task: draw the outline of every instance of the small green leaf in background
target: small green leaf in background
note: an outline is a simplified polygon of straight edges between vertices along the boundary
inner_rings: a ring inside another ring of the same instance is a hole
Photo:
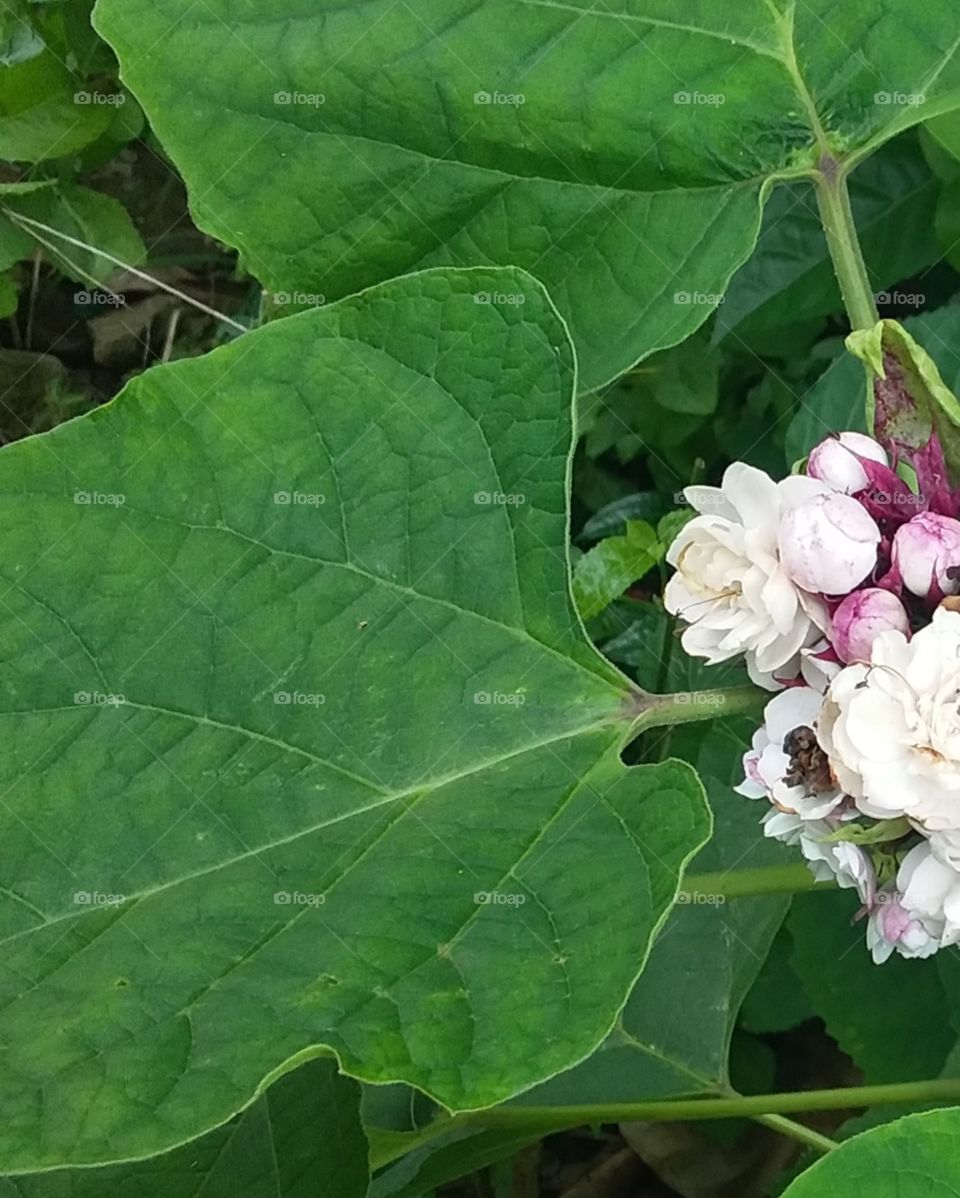
[[[6,0],[0,12],[0,67],[10,67],[26,61],[42,53],[44,46],[44,42],[30,22],[30,5],[24,0]]]
[[[317,1058],[284,1075],[236,1119],[166,1154],[144,1160],[87,1169],[59,1170],[0,1179],[0,1198],[109,1198],[126,1193],[141,1198],[296,1198],[366,1198],[369,1182],[367,1146],[359,1115],[360,1086],[337,1072],[334,1061]]]
[[[46,52],[16,65],[0,68],[0,158],[31,163],[66,157],[98,138],[108,127],[112,111],[109,105],[90,102],[91,94],[52,53]]]
[[[958,1198],[960,1194],[960,1111],[954,1108],[911,1115],[866,1132],[849,1140],[810,1167],[784,1191],[782,1198]]]
[[[78,283],[104,285],[118,269],[115,259],[129,265],[137,265],[146,257],[146,250],[142,240],[123,205],[111,196],[74,184],[64,184],[21,195],[0,194],[0,254],[15,252],[18,258],[23,256],[24,243],[31,248],[39,243],[64,275]],[[96,248],[86,249],[73,245],[45,229],[38,229],[30,220]],[[105,251],[108,257],[96,250]]]
[[[581,618],[588,620],[599,614],[634,582],[641,578],[662,559],[666,549],[653,527],[644,521],[627,520],[625,534],[607,538],[585,553],[577,560],[574,573],[574,595]]]

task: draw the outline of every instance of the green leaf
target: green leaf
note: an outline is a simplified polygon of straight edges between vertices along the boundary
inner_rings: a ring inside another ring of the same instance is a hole
[[[842,310],[841,296],[823,232],[815,191],[809,183],[797,183],[776,189],[769,200],[755,254],[734,277],[718,313],[715,340],[734,333],[738,339],[749,338]],[[872,285],[877,293],[929,266],[940,255],[933,227],[939,186],[913,137],[896,140],[867,159],[850,177],[850,196],[855,223]]]
[[[652,527],[643,520],[627,520],[625,535],[606,538],[578,559],[574,572],[574,597],[581,616],[586,621],[597,615],[624,592],[633,582],[641,578],[663,557],[666,547]]]
[[[8,67],[28,60],[43,52],[44,42],[32,25],[29,16],[29,6],[22,0],[6,0],[0,12],[0,66]]]
[[[787,1031],[817,1015],[791,963],[791,940],[786,928],[781,927],[761,970],[745,999],[740,1014],[739,1025],[749,1033],[764,1034]]]
[[[364,1198],[368,1189],[367,1145],[359,1116],[359,1085],[338,1073],[332,1060],[315,1059],[284,1075],[237,1118],[202,1137],[161,1156],[92,1169],[60,1170],[0,1179],[0,1198],[102,1198],[106,1195],[136,1194],[141,1198],[261,1198],[295,1198],[325,1192],[340,1198]]]
[[[63,274],[78,283],[103,285],[118,269],[112,258],[134,266],[146,257],[146,248],[123,205],[111,196],[73,184],[64,184],[51,189],[43,189],[20,195],[0,195],[0,255],[4,252],[9,236],[22,255],[23,238],[29,247],[41,244]],[[54,230],[90,248],[75,246],[49,230]]]
[[[579,1105],[592,1102],[627,1102],[725,1090],[729,1082],[727,1067],[730,1040],[740,1005],[757,974],[790,902],[783,896],[729,900],[713,895],[708,901],[676,906],[655,944],[648,963],[608,1039],[587,1061],[515,1100],[522,1105]],[[742,779],[741,758],[749,721],[720,722],[707,732],[692,728],[686,747],[703,778],[715,817],[715,834],[691,867],[696,873],[779,864],[788,858],[784,846],[760,836],[758,806],[732,793],[731,784]]]
[[[84,90],[62,63],[52,53],[46,52],[12,66],[0,68],[0,157],[15,161],[34,162],[67,157],[99,137],[109,125],[110,106],[90,102],[90,93]]]
[[[227,0],[100,0],[95,23],[117,52],[123,74],[188,184],[198,224],[239,249],[268,290],[339,296],[400,272],[435,264],[517,263],[544,280],[572,329],[586,389],[599,387],[651,352],[683,341],[715,308],[732,274],[751,254],[771,181],[809,174],[824,153],[856,160],[901,130],[960,103],[954,0],[928,0],[907,10],[876,0],[842,8],[833,0],[744,0],[733,6],[677,0],[629,0],[618,9],[584,0],[425,0],[414,7],[389,0],[318,0],[307,10],[293,0],[278,0],[265,22],[258,7]],[[924,104],[899,102],[922,91]]]
[[[643,520],[656,523],[668,505],[664,496],[654,491],[645,491],[624,496],[606,505],[587,520],[582,529],[578,539],[582,541],[598,540],[611,535],[623,535],[628,520]]]
[[[325,1045],[361,1080],[410,1082],[454,1109],[491,1105],[586,1056],[610,1029],[676,893],[682,868],[710,831],[701,785],[684,762],[626,768],[619,757],[642,695],[588,643],[572,603],[566,550],[574,372],[571,346],[544,290],[521,271],[436,271],[397,280],[341,303],[270,324],[207,356],[152,369],[91,415],[0,451],[5,598],[0,848],[17,889],[0,894],[4,1073],[0,1086],[0,1167],[11,1171],[158,1152],[230,1118],[285,1061]],[[504,310],[474,299],[492,289],[525,297]],[[56,1074],[55,1101],[38,1106],[36,1086]]]
[[[817,1162],[794,1181],[783,1193],[783,1198],[864,1198],[956,1198],[960,1195],[960,1114],[955,1108],[912,1115],[856,1136]]]
[[[895,955],[881,967],[875,965],[866,947],[864,921],[850,925],[859,905],[855,894],[849,890],[796,895],[787,923],[793,942],[792,964],[818,1014],[823,1018],[830,1034],[862,1070],[867,1084],[916,1080],[937,1075],[956,1036],[949,1025],[949,1008],[934,960],[907,960]]]

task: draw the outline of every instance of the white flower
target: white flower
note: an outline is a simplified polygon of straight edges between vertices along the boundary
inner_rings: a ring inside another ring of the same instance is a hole
[[[947,571],[952,567],[960,567],[960,521],[951,517],[923,511],[897,529],[893,539],[892,556],[893,564],[899,571],[905,587],[914,595],[925,597],[939,588],[941,595],[955,594],[960,586],[957,580],[948,577]]]
[[[902,894],[902,904],[914,917],[923,921],[928,930],[938,931],[941,946],[953,945],[960,937],[960,873],[937,857],[930,843],[924,841],[913,848],[904,858],[897,875],[897,888]]]
[[[848,841],[833,841],[829,839],[836,830],[840,821],[806,820],[794,813],[774,810],[767,813],[762,821],[765,836],[779,840],[787,844],[799,846],[811,872],[817,881],[824,882],[835,881],[840,888],[855,888],[864,904],[869,907],[873,903],[876,889],[876,875],[871,859],[861,847]]]
[[[822,640],[809,647],[801,650],[801,661],[800,665],[801,675],[806,684],[821,694],[825,693],[831,681],[842,668],[841,663],[835,660],[833,652],[826,640]]]
[[[881,533],[875,521],[858,501],[846,495],[834,492],[814,495],[798,505],[787,508],[780,517],[779,532],[780,556],[784,569],[796,585],[807,591],[833,595],[845,595],[862,582],[876,566]]]
[[[744,653],[751,678],[768,689],[777,689],[779,679],[795,677],[799,667],[799,650],[813,641],[828,622],[825,606],[818,598],[804,593],[787,575],[780,562],[777,533],[781,513],[792,504],[826,490],[824,484],[798,476],[776,483],[761,470],[736,462],[726,469],[721,488],[693,486],[685,490],[686,498],[700,514],[686,524],[672,544],[666,558],[677,569],[664,591],[665,608],[688,622],[681,641],[686,652],[714,664]]]
[[[859,459],[864,458],[888,466],[889,458],[877,441],[861,433],[847,431],[827,438],[816,446],[810,453],[807,465],[807,471],[809,475],[826,483],[834,489],[847,494],[853,494],[868,488],[870,480]]]
[[[820,820],[837,809],[843,803],[845,795],[832,782],[825,756],[815,743],[812,731],[821,707],[822,697],[816,690],[805,686],[787,688],[768,702],[764,712],[764,724],[754,735],[751,748],[743,757],[745,780],[735,791],[749,798],[765,797],[782,812],[796,815],[804,820]]]
[[[831,683],[815,729],[840,786],[865,814],[881,820],[905,815],[924,832],[960,831],[960,614],[940,608],[934,614],[932,623],[915,634],[910,642],[900,631],[883,632],[873,640],[870,665],[855,664],[844,668]]]
[[[904,958],[927,958],[940,948],[940,940],[936,927],[928,927],[925,921],[903,906],[901,895],[888,887],[876,896],[876,900],[870,912],[866,935],[867,946],[876,964],[883,964],[895,950]]]

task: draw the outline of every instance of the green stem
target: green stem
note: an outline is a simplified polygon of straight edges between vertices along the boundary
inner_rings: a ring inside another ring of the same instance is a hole
[[[828,153],[824,153],[818,165],[817,192],[820,214],[830,254],[852,329],[869,329],[875,327],[879,319],[868,274],[857,235],[848,193],[845,168]]]
[[[685,1099],[621,1104],[598,1104],[570,1107],[504,1106],[451,1119],[453,1126],[465,1121],[488,1127],[537,1127],[545,1132],[589,1124],[615,1123],[636,1120],[681,1121],[774,1115],[821,1110],[840,1110],[887,1104],[918,1103],[940,1100],[960,1101],[960,1077],[902,1083],[731,1097]]]
[[[833,1141],[780,1116],[791,1113],[864,1108],[881,1105],[937,1102],[960,1103],[960,1077],[912,1082],[779,1093],[764,1095],[695,1098],[648,1102],[557,1107],[504,1106],[443,1117],[378,1153],[373,1166],[379,1169],[405,1155],[409,1151],[449,1132],[471,1126],[478,1130],[501,1128],[542,1135],[578,1126],[631,1121],[686,1121],[707,1119],[752,1118],[823,1150],[834,1147]]]
[[[755,1121],[768,1127],[821,1153],[827,1153],[840,1146],[836,1141],[800,1123],[780,1115],[764,1115],[755,1117]]]
[[[659,726],[674,725],[759,712],[769,696],[768,692],[753,686],[674,693],[665,695],[641,695],[636,700],[633,734]]]
[[[793,893],[832,888],[833,883],[821,883],[817,881],[803,862],[799,861],[785,865],[720,871],[712,873],[694,874],[685,877],[678,901],[682,903],[697,902],[696,895],[702,895],[701,903],[708,898],[726,899],[762,895]]]

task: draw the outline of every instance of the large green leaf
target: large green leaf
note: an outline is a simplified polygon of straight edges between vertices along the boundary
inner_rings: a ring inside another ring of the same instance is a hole
[[[237,1118],[199,1139],[158,1157],[89,1169],[57,1170],[0,1179],[0,1198],[134,1198],[269,1198],[364,1198],[370,1184],[366,1142],[359,1116],[359,1084],[338,1074],[331,1060],[316,1059],[283,1076]]]
[[[248,265],[271,291],[337,296],[415,267],[438,264],[517,263],[543,278],[574,332],[586,388],[606,382],[652,350],[678,343],[703,321],[755,243],[769,181],[808,174],[824,152],[853,160],[904,128],[960,103],[954,0],[930,0],[907,7],[876,0],[841,7],[835,0],[616,0],[425,0],[415,5],[386,0],[276,0],[268,15],[252,0],[99,0],[97,24],[118,53],[123,74],[190,187],[200,225],[242,250]]]
[[[958,1198],[960,1194],[960,1113],[955,1108],[912,1115],[856,1136],[819,1161],[792,1183],[783,1194],[783,1198],[904,1198]]]
[[[588,643],[572,605],[566,547],[574,374],[569,340],[545,292],[521,271],[435,271],[394,281],[343,303],[273,324],[205,357],[148,371],[107,408],[0,452],[4,646],[0,848],[4,1075],[0,1087],[0,1168],[106,1161],[161,1150],[231,1117],[284,1061],[325,1044],[361,1079],[410,1081],[455,1109],[493,1104],[586,1056],[610,1029],[676,892],[681,869],[709,832],[709,815],[694,770],[680,762],[626,769],[619,756],[642,695]],[[493,290],[519,299],[502,307],[475,302]]]

